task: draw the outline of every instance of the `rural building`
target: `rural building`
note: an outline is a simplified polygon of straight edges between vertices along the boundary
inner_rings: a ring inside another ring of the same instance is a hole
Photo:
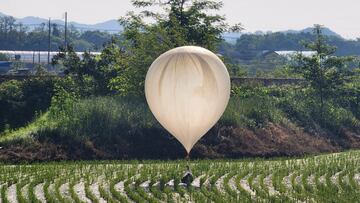
[[[10,60],[11,61],[17,60],[18,61],[26,63],[39,63],[44,64],[48,63],[48,53],[50,56],[49,58],[51,63],[52,58],[60,52],[35,51],[14,51],[4,50],[0,50],[0,54],[3,54],[7,56]],[[77,55],[81,58],[84,53],[85,52],[76,52]],[[101,53],[99,52],[91,52],[91,54],[98,55]]]

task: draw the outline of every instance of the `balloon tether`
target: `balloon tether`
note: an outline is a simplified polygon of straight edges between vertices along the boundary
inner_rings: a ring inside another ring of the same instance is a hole
[[[188,151],[187,154],[185,158],[185,159],[187,163],[187,168],[190,169],[190,163],[189,165],[190,159],[190,154]]]

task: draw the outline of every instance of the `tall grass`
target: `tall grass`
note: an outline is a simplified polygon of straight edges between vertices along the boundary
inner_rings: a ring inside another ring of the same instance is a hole
[[[89,138],[101,136],[105,138],[115,135],[122,131],[130,130],[140,128],[150,128],[157,125],[156,121],[149,110],[145,101],[139,98],[121,97],[95,97],[78,101],[64,109],[61,114],[54,114],[50,112],[49,119],[56,123],[55,129],[60,133],[64,135],[69,135],[80,138],[85,137],[89,137]],[[49,126],[42,126],[46,128]]]
[[[282,113],[276,106],[276,102],[273,98],[269,97],[262,97],[258,96],[246,98],[235,96],[230,99],[228,106],[221,119],[220,124],[226,125],[255,128],[259,127],[263,127],[266,123],[271,122],[276,122],[274,123],[281,122],[283,117]]]
[[[45,122],[43,126],[43,130],[55,130],[60,134],[80,138],[93,138],[100,137],[105,138],[117,135],[121,132],[125,133],[139,129],[146,129],[150,130],[156,128],[161,128],[149,109],[145,99],[136,97],[93,97],[75,102],[62,110],[61,114],[54,113],[50,112],[49,118],[49,123],[56,123],[56,125],[47,126]],[[220,125],[234,125],[244,127],[261,127],[270,121],[277,122],[282,118],[281,112],[276,107],[274,101],[268,98],[258,97],[246,98],[232,97],[226,110],[219,122]]]

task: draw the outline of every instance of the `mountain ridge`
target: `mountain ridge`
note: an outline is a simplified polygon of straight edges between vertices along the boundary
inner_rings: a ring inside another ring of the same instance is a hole
[[[121,32],[123,29],[117,20],[113,19],[93,24],[88,24],[72,21],[68,23],[69,26],[73,26],[81,30],[97,30],[106,31],[112,33]],[[263,35],[269,33],[274,33],[278,32],[285,33],[301,33],[303,32],[308,33],[312,33],[312,27],[308,27],[301,30],[290,30],[292,29],[281,31],[260,31],[240,33],[224,33],[223,36],[228,42],[233,42],[243,34],[254,34]],[[48,19],[43,18],[34,16],[29,16],[22,18],[15,18],[17,23],[21,23],[27,26],[33,26],[38,25],[44,23],[48,23]],[[338,37],[343,38],[342,36],[329,28],[324,27],[323,34],[327,36],[334,36]],[[51,22],[59,25],[63,25],[65,24],[64,20],[55,19]],[[0,11],[0,16],[10,16],[1,12]]]

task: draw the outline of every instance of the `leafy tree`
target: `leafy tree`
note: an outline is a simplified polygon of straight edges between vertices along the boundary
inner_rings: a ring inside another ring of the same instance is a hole
[[[53,58],[52,65],[58,65],[63,66],[65,75],[70,76],[73,80],[78,86],[83,87],[82,96],[97,95],[106,95],[111,93],[109,85],[111,79],[115,77],[120,68],[124,62],[124,53],[117,43],[115,39],[114,39],[108,43],[104,46],[103,50],[99,56],[95,56],[88,52],[85,52],[81,58],[77,55],[72,46],[68,46],[68,49],[61,48],[61,51]]]
[[[116,90],[121,94],[143,94],[144,82],[147,69],[158,56],[168,50],[179,46],[192,45],[202,46],[215,52],[222,39],[221,33],[229,30],[236,31],[242,30],[239,24],[232,27],[226,24],[224,16],[209,14],[222,8],[223,2],[207,0],[200,0],[196,1],[190,0],[162,0],[158,1],[148,0],[132,0],[134,7],[146,9],[139,14],[130,11],[126,17],[119,19],[124,28],[122,44],[126,52],[127,62],[118,72],[118,76],[111,81],[111,87]],[[153,12],[149,9],[155,7],[160,8],[161,12]],[[155,23],[146,23],[150,21]]]
[[[15,73],[20,69],[21,69],[25,68],[25,64],[22,62],[17,60],[13,62],[10,66],[10,68],[9,73],[11,74]]]
[[[34,67],[34,69],[33,74],[39,76],[47,75],[48,74],[48,70],[45,68],[47,67],[45,67],[40,64],[36,64]]]
[[[0,84],[0,133],[8,126],[12,129],[17,128],[23,126],[34,118],[38,113],[46,111],[50,104],[51,99],[54,93],[54,84],[57,79],[55,78],[34,78],[32,79],[28,79],[21,81],[11,80],[4,82]]]
[[[346,64],[354,59],[350,57],[337,57],[333,55],[336,50],[336,48],[327,44],[325,38],[322,34],[322,27],[319,25],[315,25],[314,29],[315,39],[313,42],[308,42],[304,43],[306,48],[317,52],[312,56],[308,57],[300,54],[295,57],[295,63],[291,67],[295,73],[297,73],[304,77],[308,82],[309,86],[317,99],[317,103],[319,104],[319,113],[320,119],[323,119],[324,107],[325,100],[336,98],[340,93],[344,84],[345,83],[350,72]]]
[[[342,105],[346,108],[349,108],[358,119],[360,119],[360,68],[357,68],[353,70],[351,75],[349,79],[345,84],[344,90],[343,93],[338,99]]]
[[[9,61],[9,57],[5,54],[0,53],[0,61]]]

